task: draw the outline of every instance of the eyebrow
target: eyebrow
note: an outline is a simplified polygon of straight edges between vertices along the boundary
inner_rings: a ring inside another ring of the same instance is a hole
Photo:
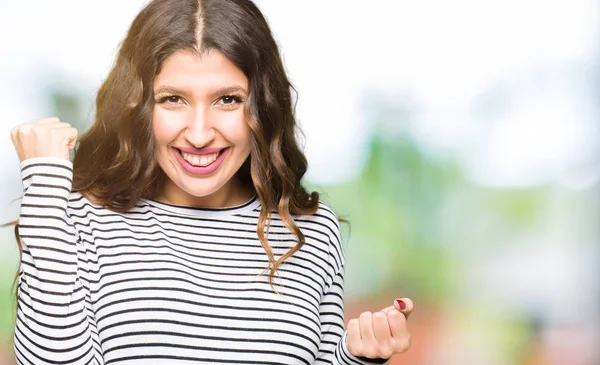
[[[236,85],[232,85],[230,86],[223,87],[216,90],[212,93],[212,96],[217,95],[228,94],[238,92],[248,93],[242,86]],[[189,93],[185,90],[176,88],[176,87],[166,85],[160,86],[153,92],[156,94],[166,93],[173,94],[182,95],[186,95]]]

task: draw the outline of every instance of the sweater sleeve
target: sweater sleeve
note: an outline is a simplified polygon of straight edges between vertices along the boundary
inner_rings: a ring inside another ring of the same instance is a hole
[[[319,309],[320,320],[321,324],[321,340],[319,350],[315,364],[324,365],[357,365],[388,364],[390,359],[372,359],[361,357],[357,357],[351,354],[346,344],[346,335],[344,317],[344,297],[345,255],[341,243],[341,239],[339,231],[339,225],[334,233],[335,233],[331,239],[330,245],[335,248],[332,254],[336,257],[332,261],[333,266],[337,266],[329,280],[329,285],[327,290],[322,298]]]
[[[21,171],[24,190],[19,219],[18,231],[22,247],[22,254],[18,279],[18,300],[14,339],[14,346],[17,364],[103,364],[102,353],[96,323],[90,303],[89,291],[82,284],[80,263],[85,259],[85,251],[72,220],[67,213],[67,206],[72,186],[72,165],[70,161],[53,158],[33,158],[21,162]]]

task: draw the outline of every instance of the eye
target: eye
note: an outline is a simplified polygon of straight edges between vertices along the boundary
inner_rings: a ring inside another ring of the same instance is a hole
[[[217,104],[222,106],[226,108],[234,108],[236,107],[244,101],[241,97],[242,96],[234,95],[225,95],[221,97],[220,97],[217,103]]]
[[[182,103],[182,99],[180,96],[174,95],[168,95],[166,96],[160,97],[157,101],[157,103],[161,104],[165,103],[170,104],[180,104],[181,101]]]
[[[234,102],[236,102],[236,100],[234,96],[229,95],[227,96],[222,97],[222,100],[224,104],[230,104]]]

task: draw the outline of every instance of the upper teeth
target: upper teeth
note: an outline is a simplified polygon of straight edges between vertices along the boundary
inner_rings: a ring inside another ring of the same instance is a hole
[[[191,164],[197,166],[202,166],[202,167],[206,166],[210,164],[216,160],[219,154],[218,152],[213,154],[207,155],[197,155],[188,153],[181,151],[181,153],[184,159]]]

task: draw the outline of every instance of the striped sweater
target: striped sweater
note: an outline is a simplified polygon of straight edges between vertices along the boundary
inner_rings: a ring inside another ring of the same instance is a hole
[[[307,239],[302,249],[282,264],[275,279],[277,293],[272,290],[264,273],[269,261],[255,231],[261,205],[256,197],[241,206],[218,209],[196,208],[171,205],[151,200],[142,200],[126,213],[117,213],[93,204],[79,193],[72,192],[72,162],[53,158],[33,158],[20,163],[24,190],[19,221],[19,233],[23,247],[18,286],[18,305],[13,347],[18,364],[366,364],[372,361],[352,356],[345,345],[343,306],[344,256],[336,215],[322,202],[316,215],[293,217]],[[276,259],[295,245],[295,238],[275,213],[271,220],[268,239]]]

